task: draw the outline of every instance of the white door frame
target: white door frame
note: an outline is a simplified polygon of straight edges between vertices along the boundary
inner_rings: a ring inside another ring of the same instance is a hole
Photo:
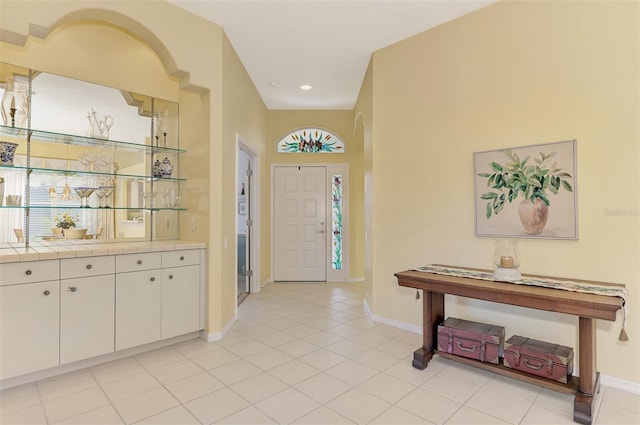
[[[270,275],[269,282],[273,282],[275,257],[275,236],[274,229],[275,221],[274,217],[275,205],[275,167],[304,167],[308,166],[317,167],[324,167],[326,171],[326,199],[325,203],[326,209],[327,230],[326,253],[326,282],[349,282],[349,268],[350,264],[349,257],[349,227],[348,223],[349,199],[349,163],[272,163],[270,173],[270,182],[271,197],[270,214],[271,218],[270,223],[270,232],[271,236],[270,247]],[[343,216],[347,219],[343,221],[342,237],[343,243],[343,258],[341,270],[332,270],[331,224],[332,212],[332,176],[340,173],[343,177]]]
[[[260,279],[260,218],[261,214],[260,203],[260,189],[261,185],[260,176],[260,159],[258,153],[245,138],[236,132],[236,168],[238,161],[238,151],[242,150],[249,156],[250,162],[250,166],[253,172],[248,202],[248,213],[247,218],[251,219],[253,224],[250,228],[249,244],[249,257],[248,270],[252,271],[253,275],[250,281],[250,293],[259,293],[261,288]],[[235,270],[237,270],[237,252],[235,255]],[[237,284],[235,288],[237,293]],[[235,224],[237,229],[238,223]]]

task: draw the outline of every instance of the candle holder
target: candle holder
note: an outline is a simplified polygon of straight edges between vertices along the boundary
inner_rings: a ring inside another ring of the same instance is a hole
[[[493,275],[496,280],[507,281],[516,281],[521,279],[521,275],[519,271],[520,262],[520,258],[516,240],[510,239],[495,239],[495,249],[493,261],[494,267],[494,271]]]
[[[11,123],[11,127],[15,127],[15,116],[17,109],[13,107],[11,107],[10,110]]]

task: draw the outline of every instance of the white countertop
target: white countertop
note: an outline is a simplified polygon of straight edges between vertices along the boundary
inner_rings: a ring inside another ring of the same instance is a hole
[[[206,243],[182,240],[143,241],[139,240],[135,241],[83,240],[61,240],[59,241],[39,241],[31,243],[29,248],[25,248],[23,243],[0,243],[0,263],[5,263],[82,257],[150,252],[169,251],[188,249],[197,249],[206,248]]]

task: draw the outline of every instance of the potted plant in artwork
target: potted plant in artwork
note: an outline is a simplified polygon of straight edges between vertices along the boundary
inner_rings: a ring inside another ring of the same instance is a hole
[[[542,233],[548,218],[550,202],[549,194],[557,195],[561,189],[573,192],[573,188],[569,180],[572,176],[557,166],[557,162],[553,161],[555,153],[546,154],[542,152],[530,162],[532,157],[528,156],[521,160],[518,155],[510,150],[504,150],[503,152],[509,160],[502,164],[494,161],[490,164],[492,172],[477,174],[487,179],[487,185],[491,190],[482,194],[480,199],[488,201],[486,205],[486,214],[487,220],[501,212],[506,202],[510,203],[523,196],[518,208],[520,220],[527,234],[535,235]]]

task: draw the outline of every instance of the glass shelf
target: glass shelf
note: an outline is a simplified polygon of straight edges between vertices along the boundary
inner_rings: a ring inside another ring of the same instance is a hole
[[[44,174],[54,174],[67,177],[70,176],[107,176],[115,179],[117,178],[122,179],[144,181],[149,181],[153,180],[155,182],[165,181],[170,182],[179,182],[184,181],[187,179],[179,178],[166,178],[154,177],[146,175],[125,174],[91,171],[62,169],[35,167],[30,168],[20,165],[14,165],[8,168],[26,170],[32,170],[32,172]],[[1,169],[6,167],[0,167]]]
[[[127,210],[138,211],[186,211],[186,208],[180,207],[171,208],[167,207],[150,207],[152,208],[144,207],[137,208],[129,207],[111,207],[107,208],[91,207],[82,207],[79,205],[75,206],[63,205],[58,206],[46,205],[32,205],[28,207],[23,205],[17,206],[13,206],[1,205],[0,209],[26,209],[28,208],[33,209],[46,210],[61,209],[70,210],[93,211]]]
[[[119,151],[173,154],[186,152],[186,150],[175,148],[134,143],[130,142],[121,141],[87,137],[75,135],[37,130],[31,130],[22,128],[0,125],[0,134],[4,136],[19,138],[26,138],[31,133],[31,141],[39,141],[62,144],[69,144],[93,147],[99,147]]]

